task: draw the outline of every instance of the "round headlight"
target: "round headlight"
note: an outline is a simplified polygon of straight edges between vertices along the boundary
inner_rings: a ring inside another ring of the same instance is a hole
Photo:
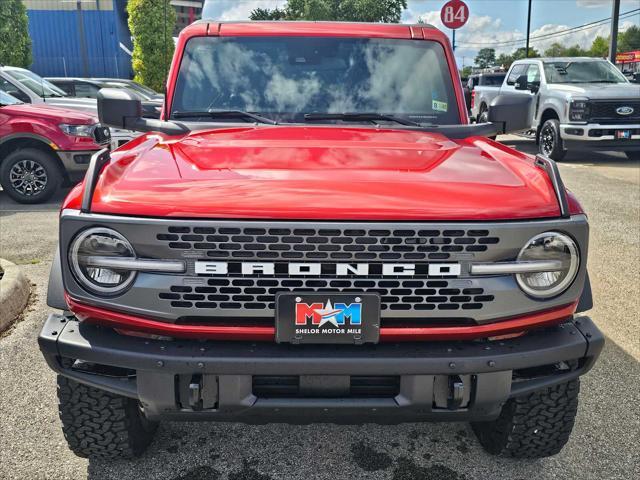
[[[546,298],[558,295],[568,288],[574,280],[579,268],[579,251],[574,241],[566,235],[556,232],[545,232],[532,238],[519,254],[518,261],[555,261],[557,267],[552,270],[532,273],[517,274],[516,278],[519,285],[522,290],[533,297]]]
[[[112,295],[120,293],[130,286],[136,275],[135,271],[100,266],[100,258],[108,257],[127,258],[135,257],[135,251],[126,238],[114,230],[106,228],[91,228],[80,233],[73,241],[69,250],[69,262],[76,280],[86,289],[100,295]]]

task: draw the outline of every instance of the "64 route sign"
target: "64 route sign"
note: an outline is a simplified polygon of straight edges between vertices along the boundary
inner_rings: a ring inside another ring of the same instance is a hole
[[[469,10],[467,5],[461,0],[450,0],[441,8],[441,21],[446,27],[454,30],[462,27],[467,21],[469,17]]]

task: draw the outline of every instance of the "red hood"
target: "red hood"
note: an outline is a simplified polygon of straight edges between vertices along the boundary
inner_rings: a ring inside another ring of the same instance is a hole
[[[534,166],[531,158],[480,136],[454,142],[441,135],[423,132],[362,128],[259,126],[196,132],[178,140],[153,134],[138,138],[113,155],[113,159],[101,176],[95,192],[92,210],[102,213],[132,215],[218,218],[386,220],[485,220],[555,217],[560,213],[551,182],[542,170]],[[66,207],[78,208],[78,190],[68,198]]]
[[[26,117],[32,117],[40,119],[50,120],[57,123],[63,123],[79,125],[90,124],[96,124],[98,120],[96,116],[76,110],[68,109],[46,105],[19,104],[1,107],[4,114]]]

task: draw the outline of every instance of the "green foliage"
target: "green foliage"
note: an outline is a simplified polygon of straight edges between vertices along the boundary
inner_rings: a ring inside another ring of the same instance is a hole
[[[343,21],[376,22],[399,23],[403,10],[407,8],[407,0],[287,0],[287,4],[281,9],[271,10],[260,8],[253,10],[250,15],[250,20],[280,20]]]
[[[632,26],[624,32],[619,32],[618,39],[617,52],[626,52],[636,50],[640,50],[640,28],[636,26]]]
[[[588,54],[591,56],[604,58],[608,56],[609,50],[609,38],[605,38],[598,35],[593,41]]]
[[[128,0],[127,11],[129,16],[128,23],[133,40],[133,50],[132,65],[135,75],[134,80],[143,84],[157,91],[163,91],[168,71],[174,51],[174,45],[172,36],[176,22],[176,13],[169,0]]]
[[[504,69],[508,69],[514,61],[514,59],[512,55],[504,54],[500,54],[496,59],[495,64],[504,68]]]
[[[0,64],[26,68],[32,63],[31,46],[31,41],[28,30],[28,19],[25,6],[21,0],[0,0]]]
[[[473,70],[471,66],[466,66],[461,70],[460,71],[460,77],[463,78],[468,78],[473,72]]]
[[[495,53],[495,49],[491,48],[483,48],[478,51],[477,57],[476,55],[475,60],[475,64],[480,68],[486,68],[495,65],[496,59]]]
[[[568,57],[589,56],[593,56],[590,50],[584,50],[578,45],[571,46],[567,47],[556,42],[544,51],[544,55],[548,57]],[[608,44],[607,47],[608,50]]]

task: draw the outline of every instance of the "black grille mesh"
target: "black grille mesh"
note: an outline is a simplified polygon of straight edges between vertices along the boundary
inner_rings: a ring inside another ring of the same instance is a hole
[[[601,102],[595,101],[590,103],[589,112],[590,120],[595,122],[604,123],[621,123],[636,122],[640,121],[640,101],[630,101],[621,100],[617,101],[605,101]],[[616,112],[616,109],[623,106],[632,107],[635,111],[630,115],[621,115]]]
[[[156,239],[172,249],[203,252],[210,259],[311,260],[341,260],[345,261],[402,260],[406,261],[448,259],[452,254],[459,253],[484,252],[492,245],[499,243],[499,239],[486,229],[452,230],[374,229],[342,229],[223,227],[169,227],[166,232],[157,234]]]
[[[485,293],[482,288],[451,288],[447,280],[435,280],[413,279],[409,280],[373,278],[367,279],[329,279],[309,278],[301,279],[279,278],[243,278],[208,278],[206,286],[196,286],[176,285],[171,287],[169,291],[159,293],[159,299],[168,302],[172,308],[203,309],[257,310],[274,311],[276,292],[289,292],[301,293],[310,292],[334,293],[345,292],[359,292],[378,293],[381,297],[381,311],[389,311],[474,310],[482,309],[485,304],[493,301],[494,297]]]

